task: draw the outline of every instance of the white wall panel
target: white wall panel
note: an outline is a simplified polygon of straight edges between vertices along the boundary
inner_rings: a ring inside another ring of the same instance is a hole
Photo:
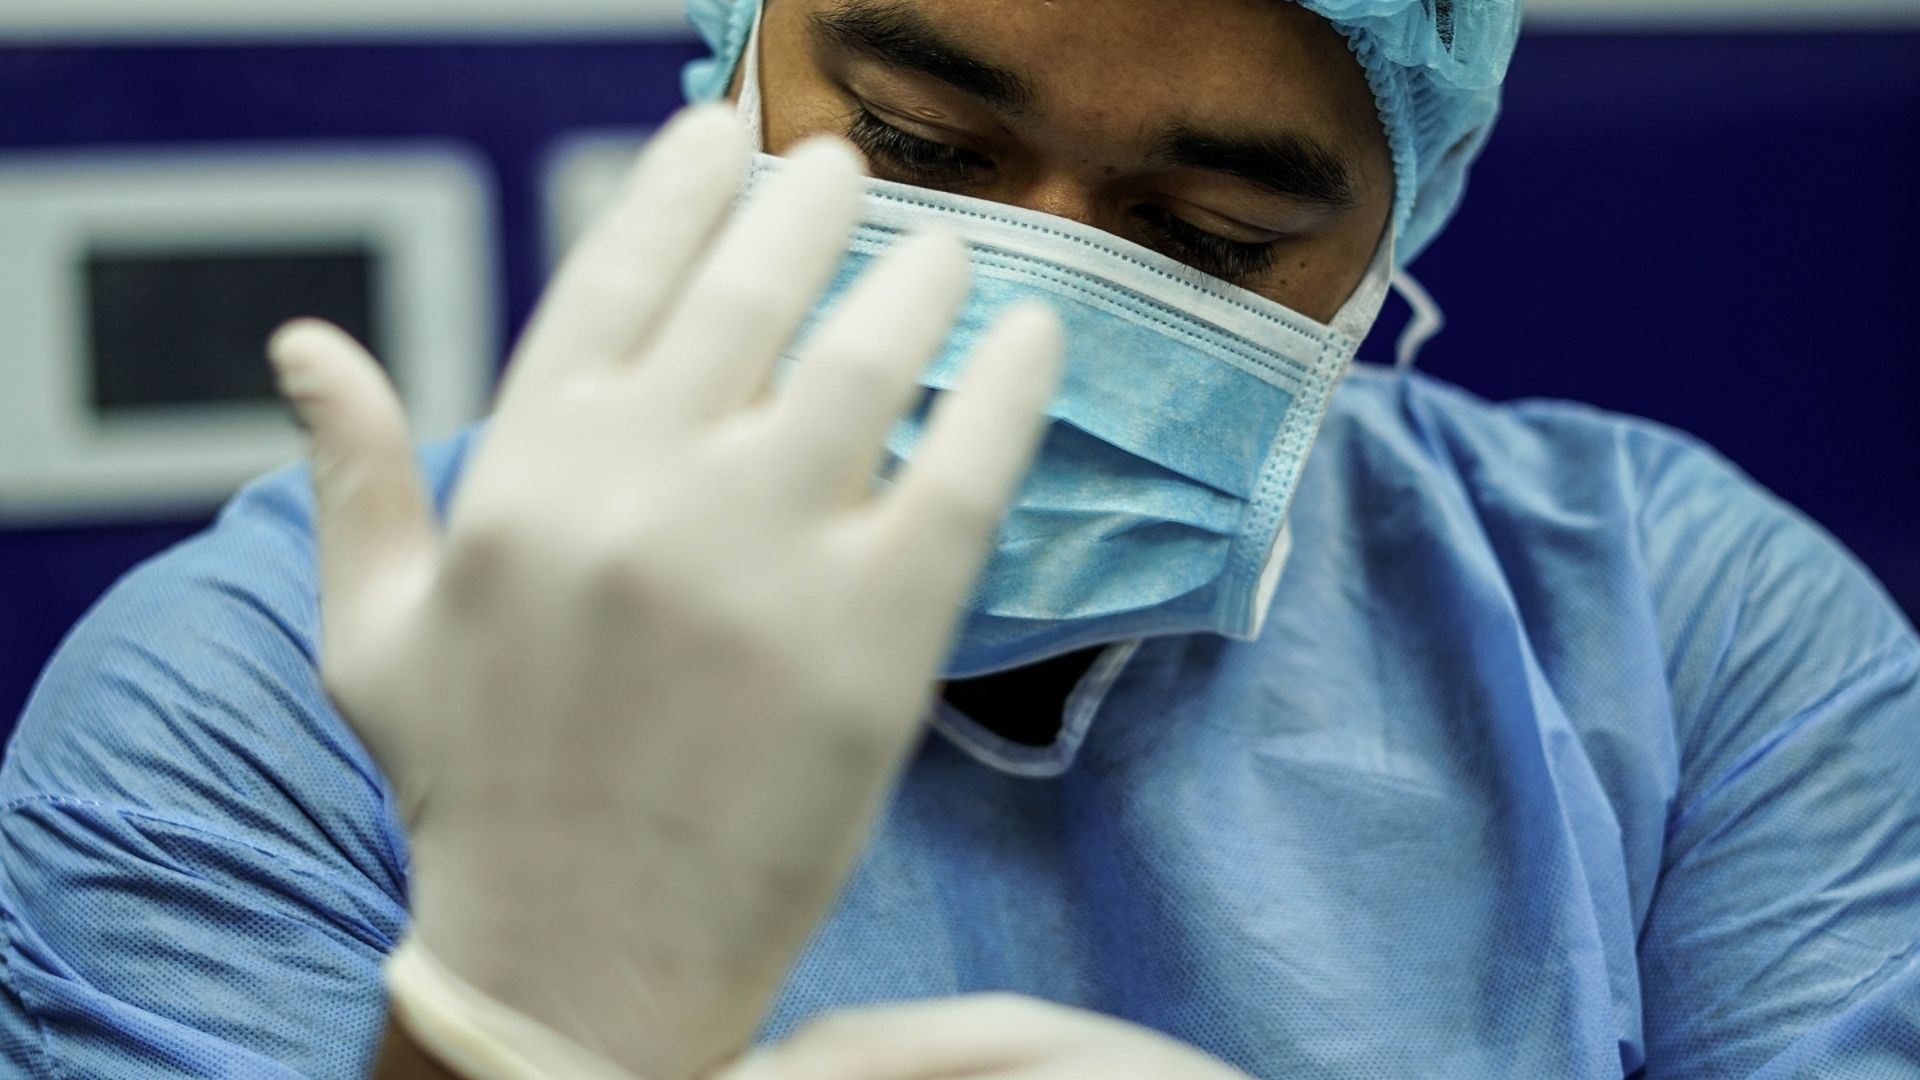
[[[545,33],[686,31],[683,0],[0,0],[0,38],[72,39],[187,38],[309,35],[390,37]]]
[[[0,38],[89,39],[242,37],[263,35],[420,36],[684,31],[682,0],[0,0]],[[1534,26],[1559,29],[1694,28],[1708,29],[1920,26],[1920,0],[1530,0],[1528,7]]]
[[[1601,29],[1769,29],[1792,30],[1829,28],[1920,27],[1920,0],[1527,0],[1528,24],[1536,28],[1567,29],[1590,28]]]

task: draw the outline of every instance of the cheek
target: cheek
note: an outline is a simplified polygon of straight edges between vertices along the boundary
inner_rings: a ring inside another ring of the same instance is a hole
[[[783,2],[769,8],[762,29],[762,63],[761,74],[766,151],[782,156],[804,139],[819,134],[844,135],[851,119],[853,103],[818,67],[807,44],[806,19],[812,5]]]
[[[1293,246],[1279,257],[1264,281],[1245,283],[1250,290],[1322,323],[1330,323],[1364,278],[1385,227],[1386,211],[1369,206],[1350,214],[1348,220],[1331,230]]]
[[[777,100],[770,98],[765,106],[765,136],[767,153],[785,156],[797,144],[812,136],[823,135],[846,136],[851,118],[851,107],[835,95],[824,93],[816,95],[788,94]]]

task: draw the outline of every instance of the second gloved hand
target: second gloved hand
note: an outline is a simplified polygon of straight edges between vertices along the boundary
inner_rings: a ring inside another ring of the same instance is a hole
[[[859,159],[841,143],[809,144],[729,223],[748,140],[730,115],[708,107],[686,115],[660,135],[618,203],[565,266],[517,353],[496,414],[474,453],[444,529],[432,520],[397,402],[376,365],[335,329],[306,323],[283,330],[272,349],[283,388],[312,434],[327,689],[391,778],[411,837],[413,932],[445,969],[504,1004],[651,1080],[683,1078],[736,1052],[750,1037],[800,945],[833,901],[919,727],[964,596],[1035,446],[1059,358],[1058,325],[1044,309],[1015,311],[981,347],[964,386],[944,400],[924,453],[881,495],[871,486],[888,426],[915,398],[917,372],[935,352],[968,289],[967,259],[957,240],[924,237],[899,244],[822,324],[781,393],[769,392],[770,371],[836,268],[860,204]]]

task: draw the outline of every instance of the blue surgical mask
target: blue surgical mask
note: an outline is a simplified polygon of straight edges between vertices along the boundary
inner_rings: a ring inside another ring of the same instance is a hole
[[[1327,326],[1107,233],[1053,216],[886,181],[868,181],[865,212],[838,277],[815,311],[826,311],[880,253],[905,233],[935,227],[966,239],[974,268],[973,291],[942,353],[921,376],[926,393],[920,408],[895,427],[887,445],[897,465],[914,459],[933,400],[957,386],[969,352],[1011,302],[1044,298],[1061,316],[1068,348],[1062,384],[1047,412],[1052,420],[1031,473],[1015,499],[982,576],[970,598],[948,677],[969,677],[1012,668],[1095,644],[1160,635],[1207,632],[1248,639],[1259,632],[1288,550],[1287,507],[1332,395],[1389,288],[1391,245],[1384,243],[1362,287],[1333,324]],[[755,175],[779,168],[778,158],[761,157]]]
[[[1390,291],[1392,236],[1383,240],[1360,287],[1331,324],[1323,324],[1111,234],[1051,215],[877,179],[868,182],[865,212],[838,277],[815,311],[826,311],[878,254],[905,233],[933,226],[966,239],[975,271],[973,291],[943,352],[923,374],[923,406],[896,426],[887,445],[897,464],[913,460],[932,400],[956,386],[969,352],[1009,303],[1034,297],[1050,302],[1062,319],[1067,349],[1062,385],[1048,411],[1052,421],[1034,466],[1013,504],[967,609],[946,676],[961,679],[1006,670],[1093,645],[1171,634],[1212,633],[1246,640],[1259,634],[1289,549],[1287,509],[1332,394]],[[757,128],[760,104],[752,48],[741,110]],[[780,168],[780,159],[760,155],[752,178]]]

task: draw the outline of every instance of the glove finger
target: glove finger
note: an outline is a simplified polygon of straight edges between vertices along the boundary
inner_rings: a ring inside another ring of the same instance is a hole
[[[569,255],[530,324],[507,382],[506,396],[584,365],[616,362],[629,356],[720,228],[733,204],[750,152],[750,136],[726,106],[710,105],[686,109],[655,137],[631,170],[618,198]]]
[[[797,475],[791,487],[804,498],[823,497],[845,503],[870,489],[886,432],[919,392],[918,376],[939,348],[969,291],[970,269],[963,244],[949,235],[927,234],[907,239],[885,253],[851,290],[811,341],[776,407],[776,419],[795,449],[784,455]]]
[[[886,520],[883,530],[909,557],[895,561],[907,578],[899,590],[903,602],[922,607],[954,608],[977,575],[1008,504],[1029,469],[1045,426],[1044,409],[1058,383],[1063,344],[1058,316],[1041,302],[1017,304],[983,337],[971,355],[960,386],[937,401],[919,453],[882,504]]]
[[[309,435],[315,504],[314,523],[322,586],[322,604],[328,638],[346,632],[365,608],[390,593],[398,575],[418,568],[434,549],[436,532],[429,500],[416,467],[408,422],[386,373],[368,353],[344,331],[323,322],[302,319],[277,331],[268,348],[280,391]]]
[[[862,161],[854,150],[838,139],[817,139],[799,148],[747,203],[711,250],[657,337],[645,346],[643,393],[671,415],[693,423],[734,408],[754,397],[766,383],[780,348],[791,339],[842,261],[848,237],[860,212]]]

